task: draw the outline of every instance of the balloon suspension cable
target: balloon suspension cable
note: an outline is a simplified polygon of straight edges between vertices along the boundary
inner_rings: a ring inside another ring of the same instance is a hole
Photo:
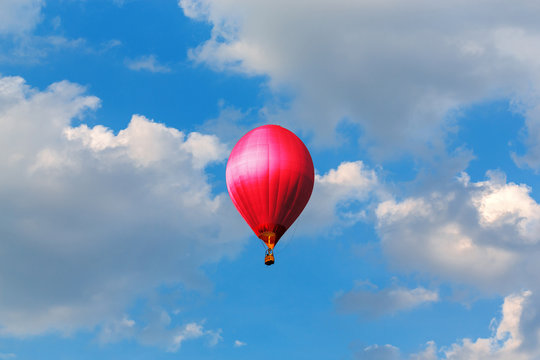
[[[265,240],[260,239],[260,245],[266,250],[268,247],[264,241]]]
[[[283,254],[285,249],[287,249],[291,241],[295,238],[295,234],[300,222],[302,217],[300,216],[297,220],[290,228],[290,231],[292,228],[292,233],[291,233],[286,234],[284,238],[282,236],[283,245],[281,246],[280,244],[280,253]],[[290,236],[286,236],[289,235],[290,234]]]

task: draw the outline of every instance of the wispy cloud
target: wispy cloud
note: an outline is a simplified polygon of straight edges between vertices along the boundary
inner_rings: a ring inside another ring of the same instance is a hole
[[[128,68],[135,71],[147,71],[155,73],[166,73],[171,72],[171,68],[165,65],[159,63],[155,55],[146,55],[133,59],[126,59],[125,63]]]
[[[213,330],[205,328],[204,320],[197,322],[191,322],[180,325],[172,325],[173,320],[170,313],[162,309],[151,309],[144,321],[139,322],[132,319],[125,315],[119,319],[106,322],[101,328],[98,338],[99,342],[104,344],[117,342],[126,339],[134,339],[147,346],[156,346],[170,352],[175,352],[179,350],[184,342],[199,339],[205,339],[208,346],[213,347],[223,340],[220,329]]]
[[[389,288],[378,291],[371,289],[358,289],[350,291],[340,295],[336,300],[337,305],[339,310],[350,313],[357,313],[365,317],[375,317],[412,309],[426,303],[436,302],[440,300],[437,292],[420,287],[412,289],[394,286]]]
[[[247,345],[248,344],[244,342],[239,340],[235,340],[234,345],[234,347],[242,347]]]

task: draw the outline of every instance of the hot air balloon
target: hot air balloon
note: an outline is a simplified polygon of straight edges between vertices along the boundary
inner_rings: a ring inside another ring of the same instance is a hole
[[[283,235],[298,217],[307,204],[312,193],[314,182],[314,166],[308,150],[302,141],[292,132],[278,125],[265,125],[253,129],[242,137],[234,147],[229,157],[226,169],[226,181],[229,194],[236,208],[254,232],[266,245],[265,264],[270,265],[274,263],[273,249]]]

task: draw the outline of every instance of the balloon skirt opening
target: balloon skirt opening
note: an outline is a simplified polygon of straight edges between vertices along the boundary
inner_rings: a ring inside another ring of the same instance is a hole
[[[274,232],[270,231],[265,231],[261,233],[257,236],[268,246],[269,249],[273,249],[275,246],[277,242],[276,239],[276,235]]]

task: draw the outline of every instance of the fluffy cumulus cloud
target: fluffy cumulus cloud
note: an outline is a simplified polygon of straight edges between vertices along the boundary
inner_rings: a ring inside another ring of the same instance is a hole
[[[426,303],[435,302],[439,300],[438,292],[419,287],[412,289],[394,286],[390,288],[375,291],[368,289],[356,289],[339,295],[336,300],[337,305],[339,310],[350,313],[357,313],[363,317],[371,318],[412,309]]]
[[[540,69],[539,55],[540,30],[538,2],[534,0],[522,0],[515,2],[481,0],[471,1],[460,0],[450,3],[419,0],[404,2],[396,0],[375,1],[317,0],[311,2],[227,0],[179,0],[186,17],[208,22],[213,26],[211,37],[189,53],[193,60],[219,70],[268,75],[271,88],[279,92],[284,89],[295,96],[286,117],[299,119],[294,125],[313,132],[317,141],[331,141],[336,127],[344,119],[360,124],[364,131],[366,144],[373,145],[374,154],[398,154],[404,149],[418,153],[427,146],[432,148],[444,147],[443,138],[453,111],[483,100],[506,98],[520,104],[516,108],[527,117],[530,153],[518,158],[522,164],[538,168],[540,155],[536,145],[540,120],[538,116]]]
[[[470,182],[467,175],[463,174],[443,192],[434,191],[426,195],[406,198],[400,201],[392,199],[380,203],[376,209],[377,225],[383,249],[395,265],[401,268],[413,271],[418,271],[460,283],[468,283],[486,291],[506,294],[524,287],[529,288],[538,287],[535,275],[539,269],[535,258],[540,246],[540,206],[530,195],[531,189],[526,185],[507,182],[504,174],[497,172],[488,172],[488,180],[479,182]]]
[[[334,231],[338,231],[341,226],[351,226],[359,221],[366,220],[367,214],[363,206],[377,196],[384,196],[376,171],[367,167],[361,160],[354,162],[343,162],[335,169],[331,169],[323,175],[316,174],[314,188],[312,196],[302,215],[301,221],[314,225],[310,231],[320,231],[328,228],[332,225]]]
[[[226,148],[215,136],[198,133],[187,134],[135,114],[126,128],[116,133],[103,126],[88,127],[79,120],[100,105],[99,99],[85,94],[83,87],[66,81],[53,84],[44,90],[33,89],[18,77],[1,77],[0,82],[0,204],[0,293],[0,333],[11,335],[24,335],[55,331],[67,333],[83,327],[91,328],[116,318],[119,323],[107,325],[112,334],[116,328],[128,329],[135,326],[128,317],[119,318],[134,297],[150,294],[157,285],[181,283],[188,288],[204,288],[208,282],[198,266],[236,253],[241,243],[243,228],[225,194],[214,194],[205,174],[207,164],[224,160],[227,154]],[[198,331],[203,334],[207,332],[196,324],[177,331],[173,349]]]
[[[504,360],[517,359],[530,359],[538,357],[539,353],[539,349],[533,350],[519,348],[523,343],[523,335],[521,327],[521,320],[524,313],[524,306],[531,294],[529,290],[524,292],[510,295],[505,298],[502,308],[502,318],[497,327],[493,329],[493,333],[491,337],[487,338],[481,338],[474,340],[464,339],[459,343],[454,344],[443,350],[446,359],[456,360],[465,359],[499,359]],[[538,328],[536,332],[528,335],[538,337]]]
[[[504,177],[497,173],[489,173],[491,178],[487,181],[471,184],[475,187],[481,190],[473,195],[472,199],[472,203],[478,212],[480,221],[479,222],[483,228],[499,228],[503,226],[509,226],[515,229],[519,237],[509,238],[504,239],[507,241],[514,241],[534,244],[540,241],[540,205],[529,195],[531,188],[524,184],[517,185],[512,183],[506,185]]]
[[[533,359],[540,355],[540,320],[536,310],[540,303],[540,284],[537,277],[539,270],[538,255],[540,251],[540,206],[531,195],[531,189],[528,185],[509,182],[503,173],[491,170],[484,181],[472,182],[464,172],[450,184],[443,185],[444,191],[433,191],[399,200],[391,199],[380,202],[376,209],[377,227],[383,250],[396,268],[438,278],[457,284],[467,284],[487,293],[505,295],[501,322],[496,326],[492,337],[473,340],[465,339],[448,347],[443,347],[436,352],[434,343],[429,344],[421,358],[434,359],[442,358],[447,359]]]
[[[404,357],[397,348],[391,345],[378,346],[374,345],[365,348],[356,354],[357,359],[378,359],[399,360],[403,359],[416,360],[481,360],[485,359],[502,360],[524,360],[535,359],[540,356],[540,347],[530,346],[525,339],[526,335],[530,338],[535,338],[537,343],[540,333],[540,328],[536,327],[532,332],[524,326],[527,321],[527,312],[531,312],[535,306],[530,300],[531,291],[523,291],[518,293],[514,293],[505,297],[500,320],[493,319],[490,326],[492,331],[492,336],[485,338],[470,339],[466,338],[452,344],[438,348],[433,341],[428,342],[423,351]]]
[[[31,31],[41,19],[41,10],[44,5],[44,0],[4,0],[0,2],[0,35],[4,35],[8,34],[15,35],[20,35]]]

